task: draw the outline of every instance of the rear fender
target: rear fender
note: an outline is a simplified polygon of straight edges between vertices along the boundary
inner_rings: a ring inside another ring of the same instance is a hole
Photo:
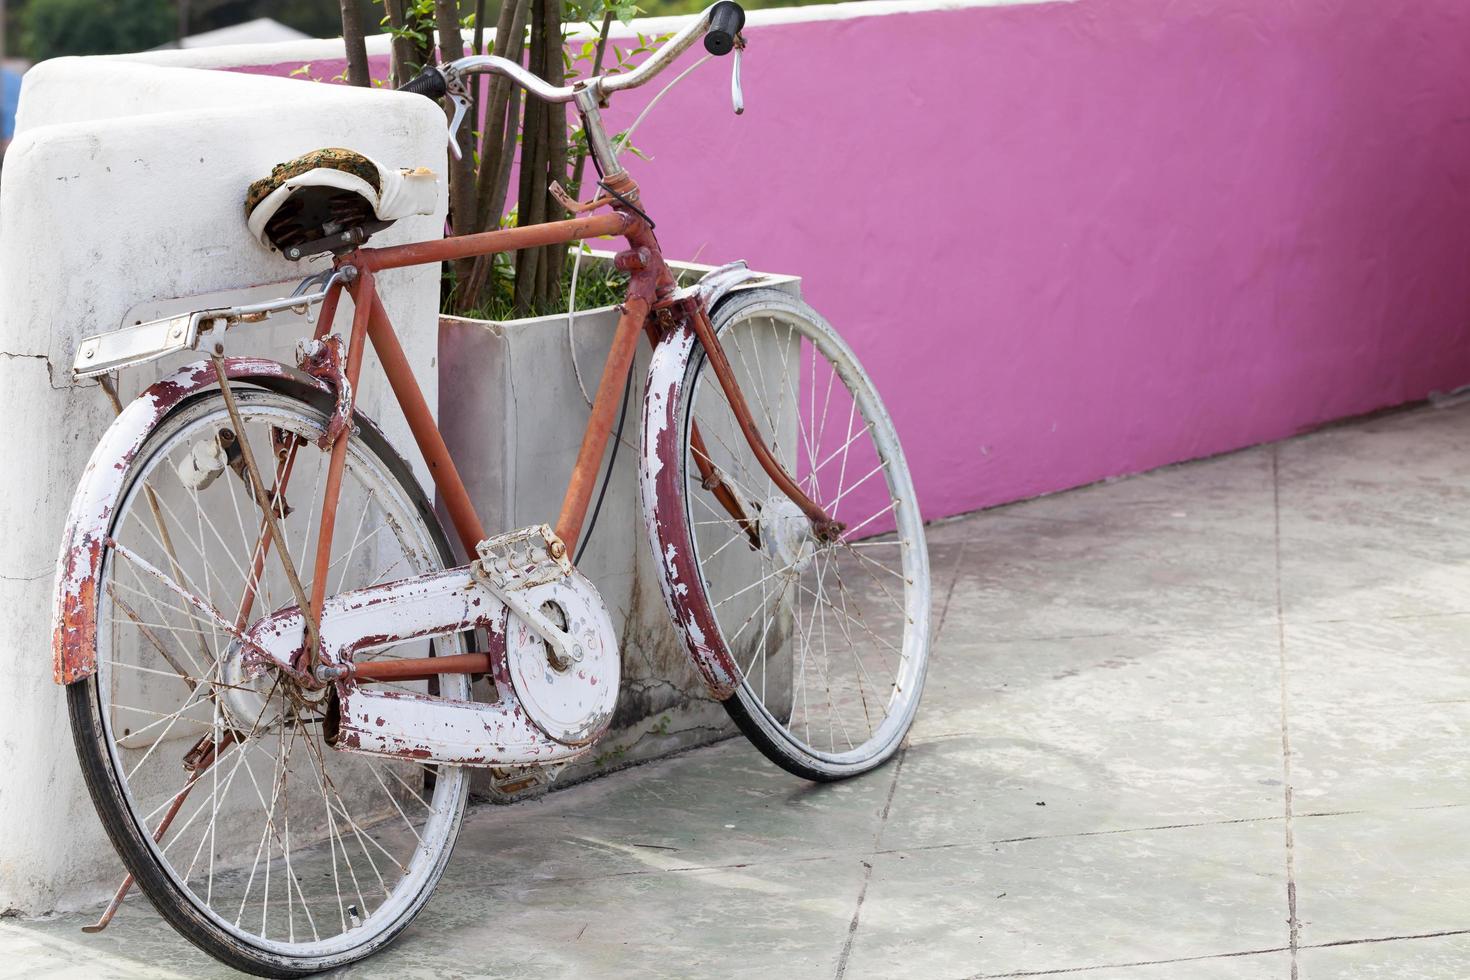
[[[211,361],[191,362],[171,376],[155,383],[124,408],[102,437],[85,468],[69,511],[57,568],[53,614],[53,675],[58,684],[71,684],[96,672],[97,595],[106,540],[130,467],[151,433],[172,411],[191,396],[217,385],[218,380]],[[230,358],[223,361],[228,378],[299,397],[315,398],[332,392],[326,384],[278,362],[253,358]]]

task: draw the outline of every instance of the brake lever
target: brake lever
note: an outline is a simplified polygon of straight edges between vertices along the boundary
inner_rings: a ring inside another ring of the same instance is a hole
[[[741,79],[741,61],[745,44],[744,39],[737,36],[737,40],[733,54],[733,65],[732,72],[731,93],[733,108],[736,115],[742,115],[745,110],[745,104]]]
[[[456,160],[462,159],[462,151],[458,144],[457,134],[471,106],[469,92],[459,72],[445,71],[447,95],[455,108],[448,129],[448,141],[450,151]]]

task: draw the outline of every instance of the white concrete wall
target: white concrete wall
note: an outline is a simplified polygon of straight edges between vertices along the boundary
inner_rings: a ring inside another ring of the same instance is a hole
[[[112,59],[63,59],[38,66],[26,77],[17,137],[7,156],[0,199],[0,468],[0,611],[0,754],[7,770],[0,786],[0,909],[32,913],[93,900],[116,885],[123,872],[92,810],[73,753],[62,690],[52,683],[49,635],[53,568],[72,489],[111,412],[96,385],[71,386],[68,369],[79,337],[118,326],[172,298],[298,278],[322,266],[319,260],[302,269],[268,253],[246,232],[242,204],[247,184],[281,161],[320,146],[350,146],[392,165],[443,167],[443,113],[421,98],[248,75],[136,64]],[[387,273],[379,286],[432,403],[436,396],[437,268]],[[230,353],[286,353],[300,331],[288,325],[231,332]],[[399,222],[374,243],[436,237],[442,230],[442,213]],[[360,398],[368,413],[382,418],[386,392],[370,361]],[[157,377],[162,367],[125,372],[121,384],[126,397]],[[389,423],[389,433],[402,448],[410,445],[401,426]]]

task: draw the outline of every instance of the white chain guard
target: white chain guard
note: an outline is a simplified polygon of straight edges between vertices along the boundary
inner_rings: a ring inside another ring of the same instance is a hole
[[[544,525],[498,536],[480,544],[475,576],[512,611],[507,627],[506,652],[511,682],[525,712],[542,732],[557,741],[574,747],[589,744],[604,731],[615,709],[621,670],[615,632],[611,617],[594,584],[564,559],[551,559],[534,542],[561,544]]]
[[[586,745],[599,736],[610,721],[616,704],[620,677],[620,660],[610,615],[591,581],[575,570],[568,577],[518,593],[539,609],[549,602],[558,605],[566,616],[565,645],[581,657],[580,661],[562,661],[563,670],[553,665],[548,644],[531,624],[513,609],[507,628],[507,659],[511,680],[524,709],[536,725],[550,737],[567,745]]]

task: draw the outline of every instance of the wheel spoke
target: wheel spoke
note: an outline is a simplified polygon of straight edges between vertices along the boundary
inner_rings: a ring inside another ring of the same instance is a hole
[[[682,489],[694,563],[722,642],[742,672],[737,697],[748,713],[765,719],[751,736],[768,755],[839,774],[864,771],[891,755],[912,719],[928,645],[927,555],[897,438],[866,375],[828,327],[790,298],[752,295],[716,317],[718,333],[767,446],[776,452],[790,433],[794,467],[789,471],[807,495],[836,520],[841,513],[848,525],[838,542],[822,541],[772,483],[743,439],[729,437],[708,419],[728,417],[729,401],[706,359],[697,361],[681,407],[685,433]],[[695,421],[720,460],[709,459],[733,490],[760,504],[760,548],[748,554],[732,544],[750,537],[706,492],[696,463],[706,461],[688,444],[687,429]],[[853,541],[882,520],[894,539]],[[879,475],[889,491],[885,507],[872,501]],[[749,492],[756,485],[767,487],[762,497]]]
[[[311,560],[321,521],[327,455],[314,449],[326,416],[283,395],[240,386],[236,394],[238,421],[232,420],[218,392],[186,405],[148,434],[116,502],[98,594],[96,695],[100,724],[91,736],[123,791],[105,788],[97,803],[158,834],[137,859],[158,863],[174,884],[151,897],[213,914],[198,921],[245,949],[266,940],[309,960],[342,949],[370,949],[401,920],[440,872],[466,797],[464,771],[407,760],[332,751],[324,744],[325,693],[268,663],[246,670],[251,621],[280,611],[271,592],[284,593],[282,569]],[[415,486],[401,483],[366,429],[349,443],[337,513],[345,516],[328,570],[330,595],[448,564],[428,507]],[[224,428],[273,453],[258,478],[274,487],[248,485],[234,466],[200,489],[172,479],[180,459]],[[446,675],[435,693],[462,701],[471,697],[466,675]],[[457,653],[465,648],[458,636],[441,640]],[[374,652],[381,657],[413,655],[397,648]],[[292,511],[284,505],[293,471]]]

